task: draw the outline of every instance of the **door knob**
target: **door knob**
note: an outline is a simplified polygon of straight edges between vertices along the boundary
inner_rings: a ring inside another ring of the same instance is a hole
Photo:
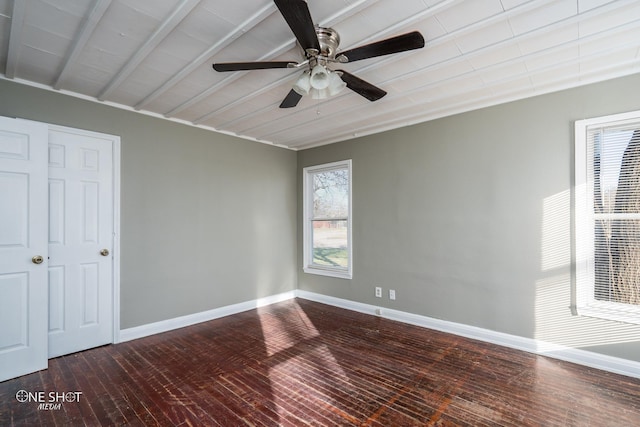
[[[104,256],[108,256],[109,254],[109,250],[107,249],[102,249],[100,252],[101,255]]]
[[[32,262],[35,264],[41,264],[43,261],[43,257],[39,255],[35,255],[37,256],[32,257]]]

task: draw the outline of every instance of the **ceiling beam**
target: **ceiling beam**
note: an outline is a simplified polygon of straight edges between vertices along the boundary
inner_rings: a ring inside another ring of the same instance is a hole
[[[181,70],[141,101],[134,106],[135,110],[140,110],[157,98],[166,92],[211,58],[215,54],[231,43],[238,37],[263,21],[269,16],[278,10],[273,2],[271,2],[259,10],[249,18],[239,25],[230,33],[201,54],[188,65]]]
[[[119,71],[114,77],[103,89],[97,97],[99,100],[104,101],[140,64],[166,37],[174,31],[176,27],[202,0],[182,0],[171,13],[166,18],[156,30]]]
[[[21,36],[24,23],[24,19],[27,2],[20,0],[14,0],[11,21],[10,35],[7,58],[5,69],[5,76],[10,79],[14,79],[16,74],[17,67],[21,42]]]
[[[77,58],[80,54],[102,18],[104,14],[113,0],[96,0],[92,9],[88,17],[84,22],[69,51],[64,61],[64,64],[53,86],[54,89],[59,90],[61,87],[67,72],[75,62]]]

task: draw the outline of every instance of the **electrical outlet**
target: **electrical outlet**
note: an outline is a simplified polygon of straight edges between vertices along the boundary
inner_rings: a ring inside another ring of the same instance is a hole
[[[391,289],[389,291],[389,299],[391,300],[395,300],[396,298],[396,294],[395,290]]]
[[[379,298],[383,297],[382,296],[382,288],[380,287],[376,287],[375,290],[375,296]]]

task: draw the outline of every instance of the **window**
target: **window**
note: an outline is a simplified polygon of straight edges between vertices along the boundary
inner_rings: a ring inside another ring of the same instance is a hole
[[[576,265],[577,306],[578,314],[632,323],[640,324],[640,111],[576,122]]]
[[[351,279],[352,275],[351,203],[351,160],[347,160],[328,164],[304,168],[303,173],[304,185],[303,189],[304,241],[304,271],[308,273]]]

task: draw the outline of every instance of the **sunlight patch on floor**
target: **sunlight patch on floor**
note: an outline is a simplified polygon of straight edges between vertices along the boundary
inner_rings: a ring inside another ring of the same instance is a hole
[[[267,355],[272,356],[282,351],[297,345],[301,342],[319,336],[319,332],[303,311],[299,308],[298,312],[298,321],[292,322],[287,316],[286,321],[281,317],[268,312],[259,313]]]

